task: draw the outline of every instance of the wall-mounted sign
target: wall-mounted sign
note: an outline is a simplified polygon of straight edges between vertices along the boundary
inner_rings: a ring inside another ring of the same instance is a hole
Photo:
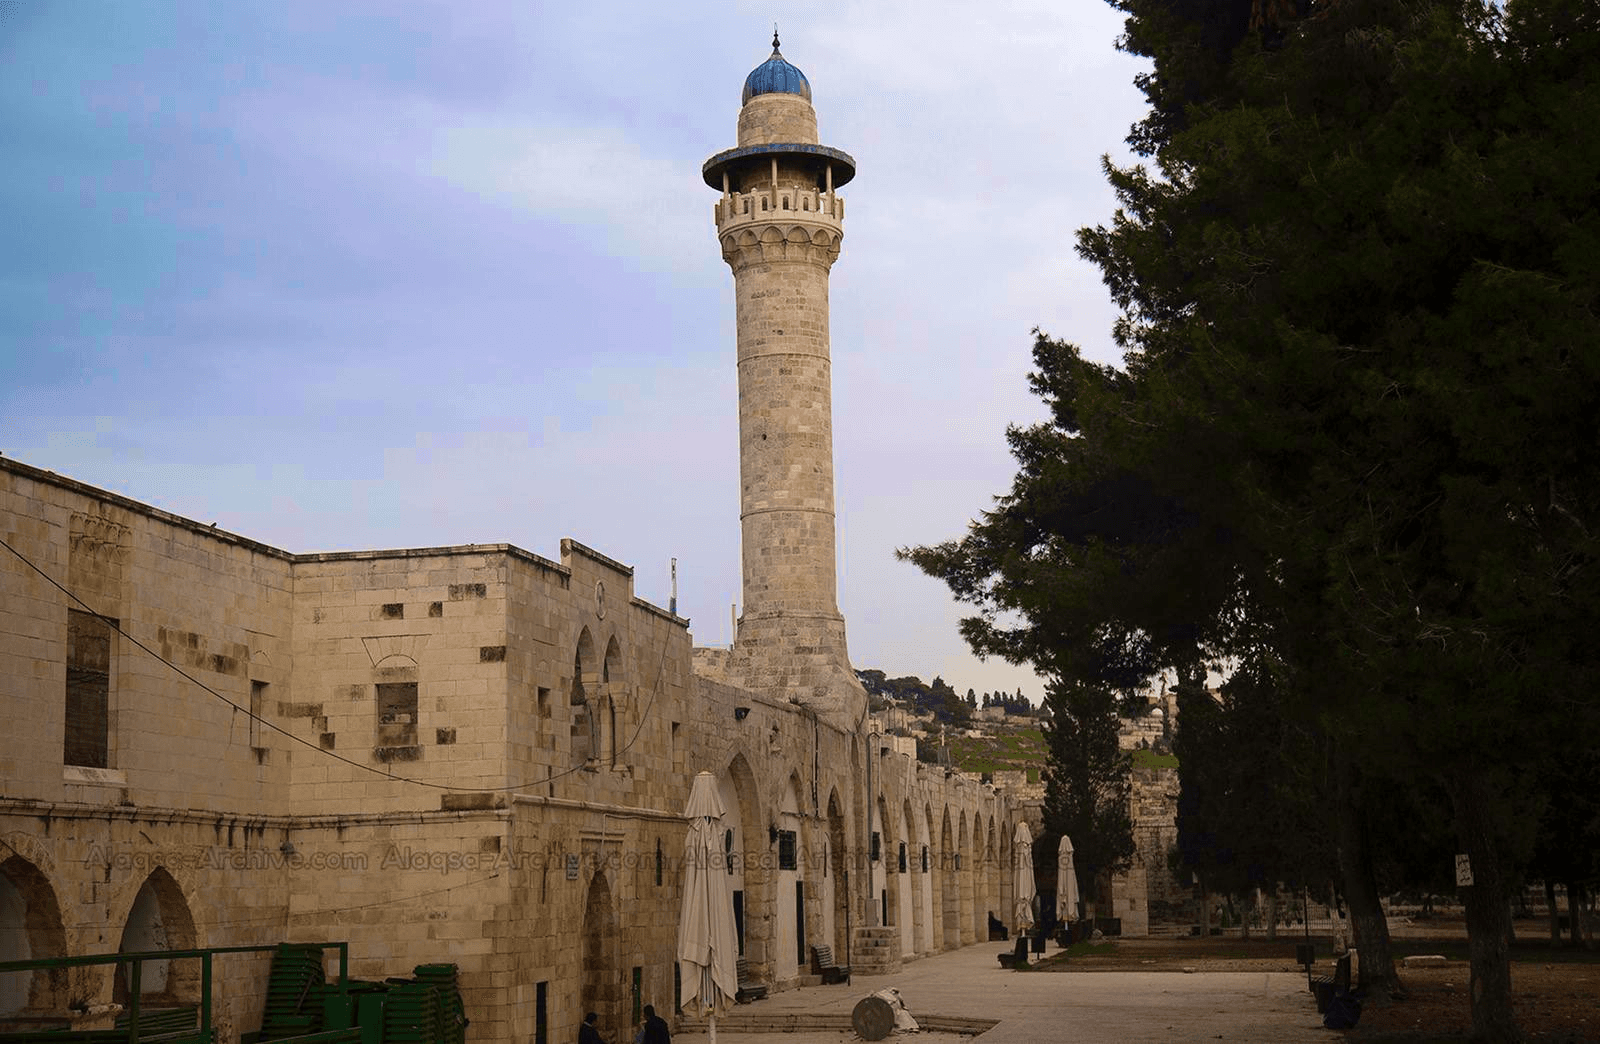
[[[1473,879],[1469,856],[1465,854],[1457,854],[1455,858],[1456,876],[1456,883],[1458,887],[1469,887],[1473,885]]]
[[[568,853],[565,858],[565,875],[567,880],[577,880],[579,876],[580,861],[578,853]]]

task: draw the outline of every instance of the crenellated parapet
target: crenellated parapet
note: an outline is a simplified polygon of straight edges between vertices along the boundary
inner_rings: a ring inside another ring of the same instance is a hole
[[[783,220],[795,220],[832,229],[841,236],[845,202],[837,193],[780,186],[774,191],[768,188],[744,192],[732,191],[714,204],[714,220],[720,236],[724,235],[744,225]]]

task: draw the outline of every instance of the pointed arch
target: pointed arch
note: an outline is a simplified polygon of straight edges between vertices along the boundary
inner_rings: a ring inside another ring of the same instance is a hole
[[[899,896],[900,879],[896,871],[896,852],[894,824],[888,813],[888,803],[882,794],[876,797],[876,819],[880,832],[879,858],[877,866],[881,874],[882,891],[870,897],[870,901],[879,904],[879,923],[888,928],[900,923]]]
[[[56,891],[40,867],[17,852],[0,862],[0,961],[24,960],[65,956],[67,952],[66,932]],[[69,983],[66,969],[37,970],[27,977],[19,974],[0,976],[0,1017],[28,1011],[57,1011],[67,1006]]]
[[[987,938],[987,918],[990,912],[996,912],[990,900],[988,891],[992,866],[988,856],[987,840],[990,827],[981,809],[974,813],[974,829],[972,841],[972,875],[974,899],[973,918],[974,941]]]
[[[1002,919],[1009,921],[1014,918],[1014,881],[1016,870],[1013,853],[1012,838],[1015,831],[1015,825],[1009,821],[1002,820],[1000,824],[997,841],[1000,875],[998,891]]]
[[[955,838],[948,804],[943,808],[938,851],[939,914],[941,925],[941,947],[946,950],[960,949],[960,905]]]
[[[620,971],[615,965],[619,935],[618,916],[609,881],[603,868],[597,867],[590,879],[584,902],[579,1018],[591,1010],[598,1013],[602,1038],[616,1040],[624,1028]]]
[[[992,810],[986,824],[987,838],[984,848],[984,906],[986,910],[993,910],[1001,921],[1006,918],[1006,906],[1000,901],[999,884],[1002,875],[997,856],[996,839],[997,830]],[[980,928],[980,940],[987,937],[987,920]]]
[[[897,860],[896,868],[902,871],[901,884],[901,940],[903,956],[912,956],[926,949],[925,935],[926,931],[921,899],[926,883],[925,877],[919,872],[919,841],[915,818],[910,800],[906,798],[902,802],[901,817],[903,836],[900,845],[906,856],[903,865]]]
[[[583,626],[575,643],[569,700],[570,716],[569,738],[572,765],[578,766],[590,763],[600,753],[597,738],[598,717],[591,695],[597,691],[600,684],[600,666],[597,660],[594,640],[587,626]]]
[[[827,911],[829,915],[830,935],[836,954],[848,953],[846,934],[848,922],[848,882],[846,872],[846,826],[837,789],[830,789],[827,805],[829,888]]]
[[[928,945],[927,952],[932,953],[942,949],[942,896],[940,890],[937,859],[938,836],[931,804],[925,801],[923,808],[923,824],[921,862],[920,871],[926,875],[924,882],[924,898]]]
[[[619,731],[619,697],[625,692],[624,663],[620,645],[615,633],[608,638],[604,657],[601,664],[600,707],[601,756],[608,764],[615,766],[619,751],[625,742]]]
[[[778,834],[774,865],[774,980],[780,982],[790,980],[803,973],[807,966],[806,948],[816,936],[816,927],[808,924],[814,904],[807,902],[807,865],[799,854],[807,849],[807,825],[801,813],[803,788],[799,772],[792,771],[780,790],[776,823]]]
[[[200,945],[191,906],[178,882],[164,866],[157,866],[143,881],[124,916],[118,952],[136,952],[193,949]],[[175,961],[145,961],[141,970],[140,996],[154,1003],[194,1003],[199,999],[200,963],[197,958]],[[128,966],[118,966],[113,983],[113,1002],[125,1004],[131,999]]]
[[[724,772],[719,775],[719,788],[729,813],[725,818],[733,832],[732,847],[733,865],[728,867],[734,878],[735,919],[739,937],[739,952],[762,982],[770,982],[772,955],[769,951],[771,924],[771,901],[768,860],[762,858],[767,846],[766,814],[762,807],[755,775],[744,752],[738,750],[731,757]]]
[[[958,814],[957,846],[955,859],[958,902],[958,945],[967,945],[977,940],[973,930],[974,919],[973,874],[969,825],[966,809],[961,809]]]
[[[616,635],[612,634],[608,639],[605,654],[602,663],[602,683],[609,685],[620,685],[625,682],[624,671],[624,662],[620,643]]]

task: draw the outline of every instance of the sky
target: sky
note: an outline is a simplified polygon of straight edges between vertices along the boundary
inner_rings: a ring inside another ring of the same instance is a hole
[[[1100,162],[1131,163],[1123,138],[1142,112],[1137,60],[1114,50],[1121,17],[1098,0],[794,3],[325,2],[0,0],[0,341],[0,453],[292,552],[508,542],[553,559],[569,536],[635,568],[635,595],[666,607],[676,557],[679,607],[699,645],[726,645],[741,592],[733,281],[716,243],[703,160],[733,145],[743,78],[767,57],[776,19],[785,57],[809,76],[822,140],[858,161],[830,294],[840,604],[855,666],[1040,699],[1043,684],[1026,668],[973,658],[955,628],[964,612],[941,583],[894,559],[895,548],[959,538],[1016,474],[1004,431],[1044,416],[1026,383],[1035,326],[1113,364],[1113,308],[1095,268],[1074,254],[1075,230],[1109,221],[1116,207]]]

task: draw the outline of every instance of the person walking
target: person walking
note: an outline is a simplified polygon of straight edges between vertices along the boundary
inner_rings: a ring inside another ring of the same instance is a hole
[[[607,1044],[600,1035],[596,1025],[598,1016],[596,1012],[590,1011],[585,1017],[584,1021],[580,1026],[578,1037],[578,1044]]]
[[[640,1044],[670,1044],[671,1036],[668,1025],[665,1020],[657,1015],[653,1006],[646,1004],[643,1009],[644,1020],[641,1033],[639,1038]]]

